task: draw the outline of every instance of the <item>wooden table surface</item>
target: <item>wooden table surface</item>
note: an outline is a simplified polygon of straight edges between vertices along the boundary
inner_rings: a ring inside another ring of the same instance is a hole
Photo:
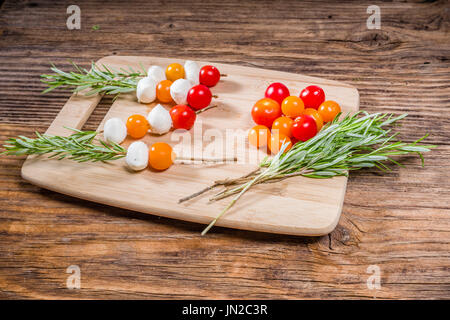
[[[200,236],[202,225],[162,218],[87,202],[42,189],[23,181],[19,175],[23,158],[0,156],[0,298],[148,298],[152,299],[193,298],[387,298],[450,298],[450,33],[450,8],[447,1],[415,1],[403,3],[348,1],[200,1],[196,2],[158,1],[135,1],[126,5],[119,1],[73,1],[81,8],[81,30],[67,30],[66,23],[68,2],[47,1],[7,1],[2,4],[0,14],[0,137],[2,141],[11,136],[45,130],[70,95],[68,89],[43,95],[39,75],[48,72],[50,61],[68,69],[68,58],[85,65],[106,55],[149,55],[198,59],[293,72],[347,82],[358,87],[362,110],[411,114],[399,129],[404,140],[411,141],[427,133],[431,134],[427,141],[439,146],[425,157],[426,167],[422,168],[417,158],[405,158],[406,168],[396,168],[389,174],[368,170],[351,173],[341,219],[336,229],[328,236],[314,238],[286,236],[217,228],[205,237]],[[381,9],[381,30],[370,30],[366,28],[367,6],[377,3]],[[81,272],[81,289],[68,290],[66,268],[78,265]],[[105,98],[84,127],[95,128],[111,104],[111,99]],[[372,270],[380,270],[380,289],[369,289],[367,282]]]

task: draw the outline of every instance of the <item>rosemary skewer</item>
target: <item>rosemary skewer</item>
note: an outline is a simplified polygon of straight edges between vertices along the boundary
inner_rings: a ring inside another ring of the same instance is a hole
[[[187,201],[221,185],[226,188],[212,196],[209,201],[214,201],[235,195],[232,200],[212,222],[203,230],[202,235],[206,234],[210,229],[239,199],[245,193],[253,186],[257,184],[275,182],[294,176],[301,176],[313,178],[329,178],[337,176],[348,176],[349,171],[369,167],[375,167],[383,171],[391,170],[386,164],[387,160],[399,166],[403,166],[391,157],[413,153],[418,154],[423,162],[422,153],[430,151],[434,146],[418,145],[427,135],[411,143],[406,143],[395,139],[399,134],[390,134],[391,130],[383,127],[390,126],[408,115],[404,114],[396,117],[391,114],[383,114],[379,113],[371,114],[362,111],[353,115],[349,115],[338,121],[339,115],[330,123],[323,128],[316,136],[305,142],[298,143],[285,153],[288,144],[283,144],[279,152],[271,159],[267,158],[263,160],[258,169],[245,176],[216,182],[210,186],[190,196],[180,199],[179,202]]]
[[[41,75],[41,81],[49,86],[43,93],[46,93],[60,87],[69,87],[75,93],[89,88],[85,95],[89,96],[99,93],[103,93],[117,96],[120,94],[135,91],[139,80],[147,75],[147,74],[141,63],[141,71],[137,71],[130,67],[127,69],[121,68],[119,70],[103,65],[101,69],[92,61],[90,71],[80,67],[72,61],[71,63],[75,70],[70,72],[65,72],[59,69],[52,63],[51,69],[55,74],[45,74]]]
[[[92,162],[114,160],[119,159],[126,156],[126,149],[116,143],[104,141],[96,138],[98,132],[94,131],[81,131],[76,129],[68,128],[75,132],[68,137],[47,135],[35,132],[37,138],[30,138],[23,136],[8,139],[2,147],[6,150],[0,154],[13,155],[38,155],[49,154],[49,158],[55,158],[59,160],[66,158],[79,162]],[[93,144],[95,140],[100,144]]]
[[[119,71],[111,67],[108,67],[103,64],[101,69],[93,62],[91,62],[91,67],[89,71],[87,69],[79,67],[77,64],[71,61],[75,71],[65,72],[58,68],[52,63],[50,69],[56,73],[52,74],[41,74],[41,81],[49,86],[42,93],[44,94],[61,87],[71,87],[73,94],[87,89],[84,95],[89,96],[99,93],[103,93],[109,95],[115,95],[114,100],[122,93],[136,92],[138,81],[147,76],[147,73],[140,62],[141,71],[137,71],[128,65],[128,70],[121,67]],[[197,114],[201,113],[212,108],[217,107],[217,105],[211,105],[202,109],[196,111]],[[213,95],[213,98],[218,98],[218,95]]]
[[[0,154],[13,155],[38,155],[49,154],[48,158],[55,158],[59,160],[66,158],[79,162],[92,162],[114,160],[122,158],[126,156],[127,150],[118,144],[98,139],[95,138],[99,132],[93,131],[83,131],[70,128],[66,128],[76,132],[67,137],[61,136],[52,136],[35,132],[37,138],[31,138],[23,136],[8,139],[2,147],[6,150]],[[237,157],[205,158],[200,158],[176,156],[174,161],[182,163],[187,163],[200,161],[206,163],[237,162]],[[99,144],[94,144],[95,140]]]

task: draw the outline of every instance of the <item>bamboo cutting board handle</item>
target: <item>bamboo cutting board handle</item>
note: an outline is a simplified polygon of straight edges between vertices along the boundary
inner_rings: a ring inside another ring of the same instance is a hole
[[[103,95],[98,94],[91,96],[85,96],[83,91],[72,95],[60,111],[46,132],[46,134],[53,135],[62,135],[64,136],[69,135],[74,132],[64,127],[66,127],[77,129],[81,129],[84,124],[100,101],[102,96]]]

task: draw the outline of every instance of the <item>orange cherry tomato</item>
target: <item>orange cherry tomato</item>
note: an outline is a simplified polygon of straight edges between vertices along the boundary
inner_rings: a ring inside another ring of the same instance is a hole
[[[173,82],[174,81],[181,78],[184,78],[185,73],[184,69],[182,65],[178,63],[171,63],[167,68],[165,72],[166,76],[167,79]]]
[[[284,116],[278,118],[273,122],[272,127],[272,135],[277,129],[279,133],[284,135],[288,137],[292,137],[292,133],[291,130],[294,120],[288,117]]]
[[[306,108],[303,113],[310,116],[315,120],[317,128],[317,132],[319,132],[323,126],[323,121],[322,117],[319,112],[315,109],[311,108]]]
[[[149,164],[152,168],[160,171],[165,170],[171,166],[176,156],[171,147],[171,146],[166,143],[158,142],[153,144],[150,148],[149,153]]]
[[[167,103],[171,102],[172,100],[172,98],[170,92],[170,86],[172,85],[172,81],[168,80],[164,80],[160,82],[159,82],[156,89],[156,94],[157,98],[160,102]]]
[[[148,131],[150,127],[148,122],[146,118],[144,116],[137,114],[133,115],[131,115],[127,120],[126,125],[127,129],[127,133],[132,137],[136,139],[142,138]]]
[[[268,98],[264,98],[257,101],[251,110],[251,114],[253,119],[256,124],[263,125],[270,128],[274,120],[281,116],[281,110],[280,106],[278,102],[272,99]]]
[[[318,111],[322,118],[324,122],[329,122],[333,121],[336,116],[341,112],[341,109],[338,103],[334,101],[330,100],[326,101],[325,101],[319,106]]]
[[[281,106],[282,111],[284,115],[289,117],[294,118],[298,117],[303,112],[304,108],[304,103],[300,97],[294,96],[288,96],[282,101]]]
[[[263,147],[267,145],[270,138],[270,130],[265,126],[261,125],[257,125],[250,129],[248,136],[249,142],[249,143],[254,146],[258,148]]]
[[[268,146],[272,154],[277,154],[280,150],[282,146],[284,143],[288,143],[288,145],[285,149],[284,152],[288,151],[292,146],[292,143],[290,138],[283,134],[279,133],[277,134],[272,134],[270,140],[270,142]]]

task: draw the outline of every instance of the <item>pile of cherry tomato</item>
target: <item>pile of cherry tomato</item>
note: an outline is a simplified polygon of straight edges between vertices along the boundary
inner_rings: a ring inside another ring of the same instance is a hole
[[[333,120],[341,111],[339,104],[331,100],[325,100],[325,94],[322,88],[314,85],[309,86],[303,89],[298,96],[291,95],[289,90],[283,83],[273,83],[266,88],[265,97],[256,102],[251,111],[252,118],[257,125],[250,130],[248,135],[249,143],[258,148],[265,147],[274,154],[278,153],[281,147],[284,143],[288,144],[285,151],[289,150],[297,141],[305,142],[313,137],[320,131],[324,124]]]
[[[196,118],[196,111],[203,109],[210,105],[212,98],[212,94],[210,88],[216,85],[220,79],[220,72],[215,66],[208,65],[201,67],[199,75],[199,80],[200,84],[193,86],[188,92],[187,101],[189,105],[176,105],[171,108],[169,112],[172,120],[172,125],[174,129],[191,129],[195,122]],[[158,142],[150,146],[149,151],[149,160],[148,164],[155,170],[164,170],[170,167],[173,163],[175,156],[171,146],[166,143]],[[184,78],[185,74],[183,66],[177,63],[173,63],[168,66],[165,72],[167,80],[160,81],[156,88],[156,96],[160,103],[172,103],[173,101],[170,92],[170,86],[177,79]],[[139,114],[134,114],[129,117],[126,122],[127,134],[135,139],[140,139],[149,131],[150,125],[146,117]]]

